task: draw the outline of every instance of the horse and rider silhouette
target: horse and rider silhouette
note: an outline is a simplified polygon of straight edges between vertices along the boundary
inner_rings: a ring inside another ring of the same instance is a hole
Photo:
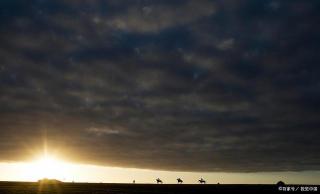
[[[206,184],[206,180],[205,180],[202,178],[201,178],[197,181],[201,184]]]
[[[158,183],[163,184],[163,181],[159,178],[156,179],[157,184],[160,184]]]
[[[201,178],[197,181],[201,184],[206,184],[206,180],[205,180],[202,178]],[[157,178],[156,181],[157,184],[163,184],[163,181],[159,178]],[[180,178],[178,178],[176,179],[178,184],[182,184],[183,182],[184,181]]]

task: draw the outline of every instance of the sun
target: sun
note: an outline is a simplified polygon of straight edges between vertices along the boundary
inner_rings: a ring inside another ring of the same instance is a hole
[[[35,166],[37,170],[36,170],[40,177],[41,176],[43,178],[59,178],[61,175],[63,170],[62,163],[58,160],[54,158],[51,156],[47,156],[42,158],[41,158],[37,161],[35,161]]]
[[[51,179],[56,179],[62,181],[64,181],[70,174],[69,168],[69,164],[53,156],[49,155],[45,155],[29,163],[28,167],[25,173],[27,173],[28,176],[30,180],[38,180],[46,178]]]

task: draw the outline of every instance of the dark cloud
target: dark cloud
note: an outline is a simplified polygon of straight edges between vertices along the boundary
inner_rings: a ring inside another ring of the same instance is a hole
[[[316,1],[209,1],[171,1],[128,1],[70,0],[48,1],[42,0],[24,1],[1,1],[0,46],[0,158],[7,161],[25,159],[32,150],[41,150],[43,137],[47,135],[49,147],[52,151],[62,152],[71,159],[81,162],[114,166],[191,171],[281,171],[320,170],[319,145],[320,108],[319,49],[319,18],[320,3]]]

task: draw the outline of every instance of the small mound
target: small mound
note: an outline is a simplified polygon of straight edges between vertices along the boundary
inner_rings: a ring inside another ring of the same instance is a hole
[[[55,179],[49,179],[45,178],[43,179],[38,180],[38,183],[43,184],[59,184],[63,182]]]
[[[285,186],[285,183],[283,181],[279,181],[279,183],[278,181],[276,185],[279,186]]]

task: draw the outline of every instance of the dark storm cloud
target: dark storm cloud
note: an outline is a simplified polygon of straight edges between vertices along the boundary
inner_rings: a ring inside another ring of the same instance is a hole
[[[61,151],[72,159],[82,162],[116,166],[176,170],[201,171],[247,171],[320,170],[319,145],[320,96],[319,61],[319,1],[192,1],[130,1],[100,1],[96,0],[68,1],[17,1],[1,1],[0,46],[0,157],[3,161],[22,160],[33,150],[41,149],[45,130],[47,134],[49,147],[53,151]]]

